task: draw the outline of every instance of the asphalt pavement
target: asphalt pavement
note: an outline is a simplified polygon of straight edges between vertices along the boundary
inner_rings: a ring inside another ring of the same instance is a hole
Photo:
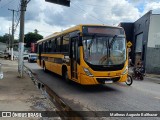
[[[160,80],[156,78],[156,81],[154,81],[148,77],[146,77],[143,81],[139,80],[134,80],[132,86],[128,86],[124,83],[107,84],[103,85],[95,86],[84,86],[77,84],[73,82],[69,83],[67,83],[59,76],[55,74],[50,72],[46,73],[35,63],[29,63],[25,62],[26,67],[27,66],[38,76],[39,80],[46,84],[64,100],[66,104],[68,104],[73,110],[78,111],[160,111]],[[159,118],[157,117],[138,117],[134,118],[122,117],[113,117],[109,118],[95,118],[97,119],[101,119],[122,120],[132,120],[130,119],[139,120],[159,120]]]

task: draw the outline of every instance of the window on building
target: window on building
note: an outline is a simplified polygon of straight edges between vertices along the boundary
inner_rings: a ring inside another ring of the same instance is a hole
[[[139,24],[138,27],[139,30],[141,28],[141,24]]]
[[[137,53],[138,52],[142,52],[142,47],[143,37],[143,33],[141,33],[137,35],[136,38],[136,47],[135,52]]]
[[[148,20],[146,20],[145,23],[146,27],[148,24]]]

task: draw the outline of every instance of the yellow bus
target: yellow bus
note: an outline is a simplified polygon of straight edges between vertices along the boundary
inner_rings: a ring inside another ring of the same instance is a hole
[[[61,75],[64,80],[69,81],[71,80],[83,85],[88,85],[103,84],[117,82],[124,82],[127,80],[128,68],[128,62],[127,47],[124,29],[120,27],[100,25],[90,25],[82,24],[68,29],[61,32],[54,33],[51,35],[41,40],[37,41],[37,45],[38,55],[37,63],[42,67],[44,71],[48,70],[60,75]]]

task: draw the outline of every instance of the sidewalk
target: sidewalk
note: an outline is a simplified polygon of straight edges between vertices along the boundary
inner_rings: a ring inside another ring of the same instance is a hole
[[[160,75],[154,74],[146,74],[146,77],[150,77],[160,79]]]
[[[154,74],[146,74],[146,76],[145,77],[151,80],[156,81],[159,83],[160,83],[160,75]]]
[[[24,78],[20,78],[17,76],[19,76],[17,68],[18,68],[17,63],[16,61],[4,60],[0,58],[0,62],[2,65],[2,69],[4,77],[1,81],[0,79],[0,111],[55,111],[56,108],[53,105],[41,92],[33,83],[27,74],[24,74]],[[25,118],[28,120],[36,119],[34,118]],[[42,120],[42,118],[35,118],[38,119]],[[14,119],[16,120],[20,118],[14,118]],[[13,118],[11,118],[10,119],[12,120]],[[47,120],[46,117],[45,120]],[[51,118],[48,119],[51,120]],[[22,118],[21,119],[25,119],[23,118]],[[1,112],[0,114],[1,116]],[[1,117],[0,119],[2,119]]]

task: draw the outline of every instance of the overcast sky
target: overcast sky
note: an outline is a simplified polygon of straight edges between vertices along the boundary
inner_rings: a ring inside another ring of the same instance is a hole
[[[153,13],[157,13],[160,14],[160,0],[69,0],[72,2],[71,3],[70,7],[61,6],[56,4],[49,3],[44,0],[32,0],[28,3],[27,8],[27,10],[25,14],[25,33],[32,32],[36,29],[40,32],[38,33],[42,35],[45,37],[54,32],[58,32],[59,31],[64,30],[69,27],[79,24],[100,24],[113,25],[117,25],[121,22],[133,22],[135,21],[142,16],[147,12],[150,10],[153,10]],[[12,12],[8,10],[8,8],[12,9],[19,10],[20,6],[20,0],[0,0],[0,35],[4,35],[5,33],[9,33],[9,28],[12,24],[11,19],[12,21]],[[15,13],[15,23],[16,25],[19,18],[19,14],[21,13]],[[19,32],[19,25],[18,25],[15,33],[15,37],[18,38]]]

